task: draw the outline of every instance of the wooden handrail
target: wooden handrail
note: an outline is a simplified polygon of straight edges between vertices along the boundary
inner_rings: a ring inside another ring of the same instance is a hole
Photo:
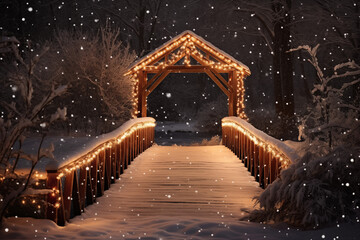
[[[47,168],[47,188],[54,190],[47,197],[47,218],[53,220],[59,225],[64,226],[66,221],[73,217],[82,213],[85,207],[95,202],[97,197],[102,196],[105,190],[109,189],[110,185],[118,178],[137,156],[151,146],[154,141],[154,135],[155,119],[147,117],[130,120],[114,131],[108,134],[103,135],[86,149],[79,153],[60,165],[50,164]]]
[[[298,157],[294,150],[279,140],[272,137],[257,129],[245,120],[238,117],[226,117],[222,119],[222,143],[236,154],[242,161],[251,173],[260,184],[261,187],[265,188],[278,177],[281,170],[286,168],[294,161],[298,158]]]

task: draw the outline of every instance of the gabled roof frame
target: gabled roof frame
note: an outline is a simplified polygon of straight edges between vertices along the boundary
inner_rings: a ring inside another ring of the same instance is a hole
[[[130,75],[133,80],[133,102],[134,106],[133,117],[146,117],[146,98],[165,78],[170,73],[182,73],[191,72],[206,73],[228,97],[229,107],[229,116],[238,116],[242,118],[247,118],[244,112],[244,108],[243,97],[244,93],[243,80],[251,74],[248,67],[228,54],[219,49],[201,37],[190,31],[185,31],[167,42],[147,55],[133,63],[125,75]],[[220,74],[228,73],[228,81]],[[148,74],[156,74],[150,79],[148,79]]]

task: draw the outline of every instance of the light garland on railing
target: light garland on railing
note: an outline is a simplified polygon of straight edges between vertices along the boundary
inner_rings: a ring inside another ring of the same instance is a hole
[[[287,168],[291,162],[289,158],[279,149],[271,144],[268,143],[257,137],[249,131],[237,124],[233,122],[222,122],[222,126],[225,127],[230,127],[234,128],[239,131],[245,135],[256,145],[263,148],[266,151],[272,154],[274,157],[279,158],[279,160],[283,168]]]
[[[152,122],[148,122],[146,123],[140,123],[133,126],[124,133],[121,135],[98,146],[91,151],[87,154],[79,158],[66,166],[61,168],[58,170],[59,174],[56,179],[58,179],[62,178],[66,173],[69,173],[75,170],[80,168],[84,165],[89,163],[95,159],[100,153],[101,152],[112,147],[113,144],[119,144],[134,133],[136,131],[140,129],[151,127],[155,127],[156,124]]]
[[[184,36],[180,37],[175,41],[160,49],[156,52],[146,57],[129,70],[125,75],[131,75],[133,80],[133,109],[132,116],[136,118],[139,113],[138,108],[139,88],[139,79],[140,71],[144,71],[145,68],[151,71],[155,70],[159,71],[163,70],[167,67],[173,65],[181,59],[184,58],[183,63],[186,66],[191,66],[191,56],[197,60],[201,64],[215,70],[226,71],[235,71],[237,84],[236,94],[237,98],[236,107],[236,115],[244,119],[248,119],[244,111],[244,90],[245,92],[243,81],[244,77],[250,75],[250,70],[241,65],[222,53],[213,49],[214,48],[189,33],[186,33]],[[213,58],[218,61],[213,61],[202,54],[201,51],[210,53]],[[178,50],[176,53],[172,52]]]

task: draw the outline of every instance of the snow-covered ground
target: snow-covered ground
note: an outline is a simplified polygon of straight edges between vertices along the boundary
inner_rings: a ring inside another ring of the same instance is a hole
[[[79,220],[64,227],[59,227],[55,223],[48,220],[31,219],[29,218],[8,219],[5,224],[5,227],[0,234],[0,238],[4,240],[17,239],[41,239],[45,240],[58,239],[136,239],[158,240],[200,239],[258,240],[262,239],[275,240],[287,239],[292,240],[358,240],[360,235],[360,224],[340,224],[338,228],[335,226],[318,230],[304,231],[290,228],[285,225],[267,225],[243,221],[234,221],[227,224],[216,221],[194,217],[147,217],[131,222],[114,217],[113,219],[96,218],[93,211],[88,213],[93,215],[93,219]]]
[[[97,199],[97,203],[87,207],[82,215],[74,218],[63,228],[48,220],[25,218],[10,218],[5,220],[4,225],[0,233],[0,239],[148,239],[289,239],[293,240],[320,239],[357,239],[360,234],[360,224],[343,224],[313,231],[303,231],[290,228],[284,224],[276,225],[267,225],[239,220],[254,206],[251,199],[262,191],[234,154],[223,146],[190,147],[172,146],[154,146],[143,153],[135,160],[116,183],[101,197]]]

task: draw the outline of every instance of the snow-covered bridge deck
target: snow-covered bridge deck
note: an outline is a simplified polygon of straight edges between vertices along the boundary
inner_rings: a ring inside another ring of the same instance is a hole
[[[183,216],[201,218],[210,218],[215,221],[237,221],[244,213],[254,207],[253,197],[258,195],[262,190],[241,162],[229,149],[224,146],[158,146],[154,145],[136,158],[125,172],[110,189],[105,192],[104,196],[98,199],[98,203],[88,207],[82,215],[72,220],[78,222],[77,218],[98,218],[111,219],[119,221],[136,221],[146,217]]]

